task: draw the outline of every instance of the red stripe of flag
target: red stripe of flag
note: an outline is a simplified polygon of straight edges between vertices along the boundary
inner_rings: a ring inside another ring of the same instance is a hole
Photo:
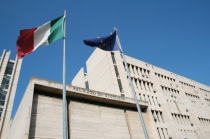
[[[38,28],[34,28],[32,29],[21,30],[20,32],[20,36],[18,36],[17,45],[18,60],[19,59],[20,59],[26,55],[27,54],[31,53],[34,49],[34,31]]]

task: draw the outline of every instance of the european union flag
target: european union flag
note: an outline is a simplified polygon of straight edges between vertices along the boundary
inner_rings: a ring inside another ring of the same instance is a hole
[[[116,31],[115,31],[111,33],[110,34],[110,35],[102,37],[99,37],[92,39],[83,40],[84,43],[89,46],[93,47],[97,47],[103,50],[108,51],[114,51],[121,50],[116,40]]]

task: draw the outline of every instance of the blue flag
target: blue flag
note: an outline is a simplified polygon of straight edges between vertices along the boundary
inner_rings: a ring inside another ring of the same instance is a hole
[[[115,31],[111,33],[110,34],[110,35],[102,37],[98,37],[93,39],[89,39],[83,40],[84,43],[89,46],[93,47],[97,47],[103,50],[108,51],[114,51],[121,50],[116,40],[116,31]]]

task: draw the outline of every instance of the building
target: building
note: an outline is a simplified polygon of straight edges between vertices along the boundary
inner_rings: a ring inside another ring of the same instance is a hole
[[[68,131],[69,139],[108,139],[126,139],[138,137],[144,137],[140,121],[138,121],[138,115],[136,111],[135,104],[133,99],[111,94],[69,85],[66,86],[67,102],[67,109]],[[16,113],[13,120],[11,121],[10,128],[7,139],[62,139],[63,130],[62,123],[62,91],[63,87],[61,83],[51,81],[32,77],[26,89],[25,93]],[[155,139],[156,134],[154,122],[152,118],[146,111],[149,104],[147,101],[139,101],[145,119],[147,119],[146,123],[151,139]]]
[[[68,139],[143,139],[144,135],[141,123],[136,109],[136,105],[132,95],[131,90],[124,67],[124,64],[119,53],[106,52],[96,49],[87,61],[87,74],[82,67],[73,80],[71,85],[66,85],[67,105]],[[208,139],[210,136],[210,99],[209,94],[210,90],[209,86],[204,85],[170,72],[133,58],[126,56],[132,78],[142,113],[150,139]],[[62,83],[58,83],[53,81],[32,77],[27,87],[21,102],[15,115],[13,120],[10,122],[9,131],[6,138],[11,139],[62,139],[63,130],[62,123]]]
[[[148,108],[143,112],[153,119],[150,126],[154,126],[155,130],[152,134],[155,139],[173,139],[206,139],[210,138],[210,87],[179,75],[144,62],[128,56],[125,57],[128,64],[129,70],[138,100],[148,102]],[[88,88],[114,95],[132,99],[133,97],[130,86],[124,63],[119,52],[105,52],[99,49],[96,49],[86,62],[87,73],[84,72],[84,68],[81,69],[72,81],[72,85],[85,88]],[[136,138],[130,133],[134,133],[129,131],[131,138]],[[151,133],[149,128],[146,129]],[[148,123],[146,118],[144,121]],[[135,127],[137,131],[139,127]]]
[[[1,57],[0,58],[0,99],[0,138],[4,138],[5,136],[8,132],[8,127],[9,127],[12,110],[15,95],[18,81],[20,71],[22,60],[10,60],[10,51],[8,52],[5,51],[7,50],[4,50]]]

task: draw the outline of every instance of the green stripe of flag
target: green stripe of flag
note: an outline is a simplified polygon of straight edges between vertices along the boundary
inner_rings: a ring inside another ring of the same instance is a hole
[[[64,35],[62,27],[63,25],[63,20],[64,16],[62,16],[58,18],[51,21],[51,25],[50,34],[48,38],[48,42],[49,44],[63,37]]]

